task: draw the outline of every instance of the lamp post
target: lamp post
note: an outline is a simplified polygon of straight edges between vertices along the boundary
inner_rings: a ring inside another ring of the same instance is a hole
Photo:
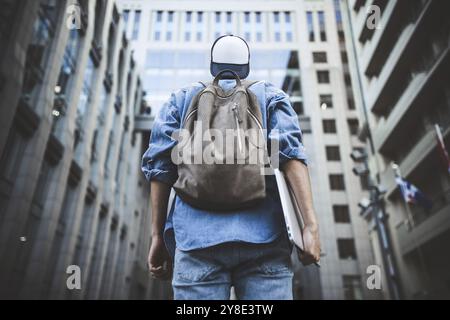
[[[388,216],[385,211],[384,195],[386,191],[383,186],[375,183],[371,177],[368,162],[368,158],[367,153],[355,150],[351,155],[352,160],[357,164],[353,169],[353,171],[356,175],[367,179],[370,195],[370,199],[362,199],[358,205],[361,209],[361,215],[365,218],[369,218],[373,221],[377,232],[379,244],[381,249],[381,254],[389,291],[391,298],[397,300],[401,299],[401,291],[400,289],[398,272],[395,261],[392,247],[392,243],[388,227]]]

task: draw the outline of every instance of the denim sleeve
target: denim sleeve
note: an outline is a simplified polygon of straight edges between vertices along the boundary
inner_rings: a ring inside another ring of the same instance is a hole
[[[154,122],[151,133],[149,146],[143,156],[141,167],[148,181],[157,180],[165,183],[171,186],[174,184],[177,178],[177,168],[171,159],[171,152],[173,147],[177,144],[177,140],[173,138],[173,133],[179,130],[181,121],[177,105],[177,98],[176,94],[172,94],[170,99],[162,107]]]
[[[287,161],[293,159],[297,159],[301,161],[306,165],[308,164],[307,157],[302,140],[302,134],[299,123],[298,117],[291,105],[288,94],[269,83],[266,83],[266,102],[268,119],[267,123],[268,127],[268,141],[270,146],[273,139],[277,140],[279,147],[278,153],[280,167]]]

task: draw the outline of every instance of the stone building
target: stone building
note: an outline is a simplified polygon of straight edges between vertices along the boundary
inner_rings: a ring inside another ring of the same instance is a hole
[[[0,16],[0,115],[0,277],[0,296],[6,298],[104,299],[115,298],[150,298],[167,297],[166,286],[155,284],[149,279],[146,263],[150,237],[149,187],[140,171],[140,159],[148,141],[148,135],[137,129],[135,119],[149,118],[148,110],[142,99],[144,93],[132,49],[124,31],[124,20],[114,0],[42,0],[38,1],[16,0],[2,0]],[[79,267],[81,278],[81,289],[69,290],[66,281],[73,272],[72,265]]]

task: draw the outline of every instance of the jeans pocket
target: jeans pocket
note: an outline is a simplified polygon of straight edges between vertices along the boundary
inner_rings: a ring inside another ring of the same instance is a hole
[[[292,274],[292,268],[290,263],[284,263],[286,262],[280,263],[276,263],[272,261],[268,261],[270,262],[265,262],[260,265],[259,269],[262,274],[269,275]]]
[[[213,273],[216,268],[213,264],[210,263],[206,257],[194,251],[182,251],[176,248],[175,256],[174,275],[174,279],[183,282],[201,282],[205,280],[209,276]]]

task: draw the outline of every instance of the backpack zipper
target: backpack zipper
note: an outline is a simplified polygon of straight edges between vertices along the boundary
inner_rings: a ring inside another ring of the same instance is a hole
[[[263,128],[256,116],[247,108],[246,110],[253,119],[257,124],[262,134],[263,132]]]
[[[238,105],[239,104],[235,103],[232,108],[232,109],[234,113],[236,123],[238,139],[238,144],[240,152],[241,154],[243,150],[241,138],[240,126],[239,123],[243,121],[240,118],[238,110]]]

